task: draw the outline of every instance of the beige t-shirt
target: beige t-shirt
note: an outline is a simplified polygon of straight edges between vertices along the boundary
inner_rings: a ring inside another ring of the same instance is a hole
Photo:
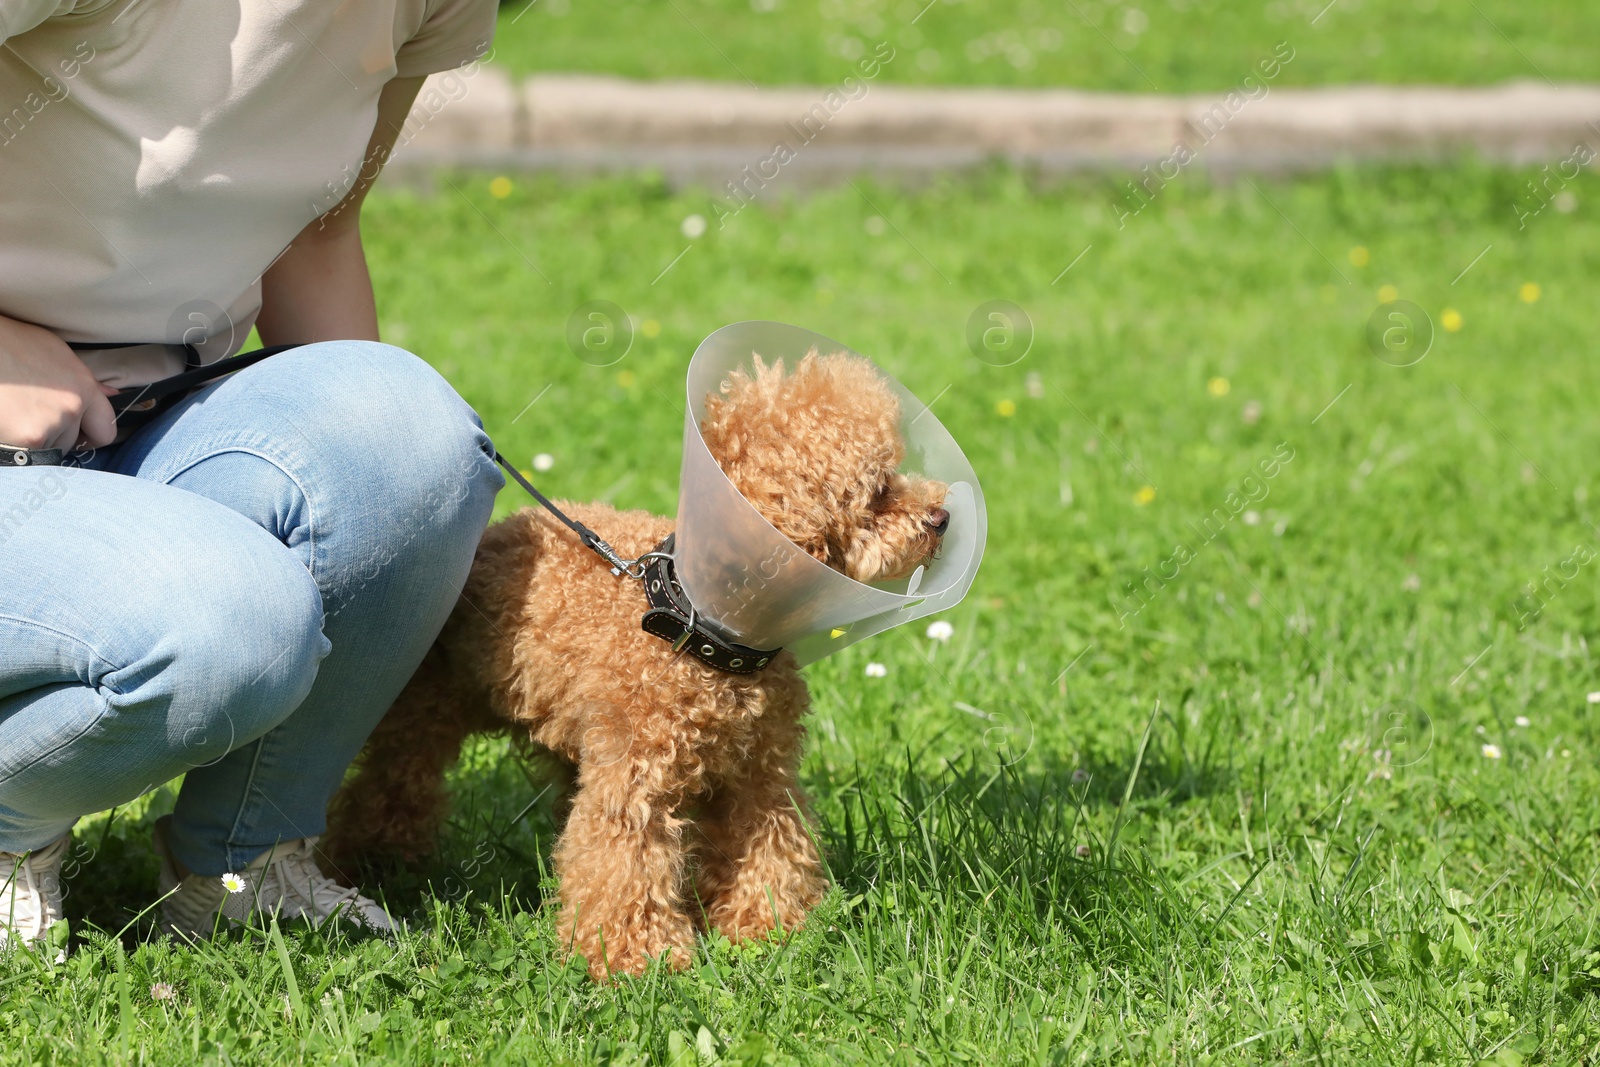
[[[225,357],[242,346],[261,307],[261,275],[306,224],[337,204],[357,178],[385,82],[459,67],[487,52],[494,28],[496,0],[0,0],[0,314],[44,326],[70,342],[201,342],[204,363]],[[152,345],[136,353],[82,354],[100,379],[114,385],[142,384],[184,369],[173,349]]]

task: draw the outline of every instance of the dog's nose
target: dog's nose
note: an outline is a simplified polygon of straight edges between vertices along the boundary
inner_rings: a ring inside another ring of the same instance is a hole
[[[948,528],[950,516],[948,511],[942,508],[935,508],[929,515],[924,523],[937,534],[942,536]]]

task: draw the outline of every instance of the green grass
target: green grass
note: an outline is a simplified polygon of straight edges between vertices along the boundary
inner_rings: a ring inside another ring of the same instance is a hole
[[[1586,81],[1594,79],[1593,42],[1600,33],[1600,7],[1582,0],[1550,0],[1536,5],[1509,0],[1218,0],[908,0],[576,0],[507,0],[494,44],[496,62],[517,74],[582,71],[640,78],[689,77],[769,84],[830,84],[856,72],[856,62],[885,41],[895,52],[878,79],[896,83],[1073,87],[1138,92],[1216,92],[1236,86],[1282,40],[1296,51],[1276,85],[1399,83],[1491,84],[1514,78]]]
[[[742,950],[704,941],[692,970],[599,987],[562,962],[547,897],[553,807],[501,743],[482,743],[457,775],[459,810],[436,867],[389,882],[389,901],[415,924],[398,945],[258,930],[197,951],[146,939],[155,872],[145,835],[172,792],[82,824],[68,907],[80,943],[64,966],[15,959],[0,974],[2,1058],[40,1062],[1109,1063],[1584,1063],[1600,1055],[1596,714],[1584,698],[1600,681],[1588,640],[1600,626],[1592,563],[1520,631],[1519,588],[1596,540],[1593,298],[1600,234],[1586,177],[1570,214],[1550,207],[1519,232],[1510,207],[1525,176],[1467,166],[1443,172],[1380,170],[1217,188],[1186,174],[1119,231],[1109,180],[1037,188],[1004,171],[906,193],[868,185],[747,210],[693,243],[678,223],[706,201],[647,180],[525,181],[497,201],[483,176],[455,175],[434,195],[376,194],[365,227],[388,335],[424,354],[456,382],[510,456],[553,455],[543,487],[557,494],[669,510],[675,495],[681,373],[697,339],[726,322],[759,315],[805,324],[869,352],[928,399],[975,459],[991,506],[990,556],[945,645],[909,628],[870,640],[808,670],[817,703],[805,772],[836,887],[802,934]],[[1397,369],[1372,357],[1362,331],[1386,283],[1442,321],[1448,307],[1462,317],[1418,365]],[[606,368],[579,361],[563,341],[570,309],[601,297],[623,305],[642,328],[629,353]],[[1022,305],[1038,330],[1027,357],[1004,368],[974,358],[962,340],[970,310],[995,297]],[[1208,545],[1192,529],[1283,442],[1294,450],[1255,502]],[[1195,557],[1131,615],[1124,593],[1181,542]]]

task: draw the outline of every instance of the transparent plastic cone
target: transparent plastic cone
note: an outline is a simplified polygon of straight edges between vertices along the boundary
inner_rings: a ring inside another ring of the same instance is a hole
[[[786,647],[805,665],[878,632],[954,606],[964,597],[978,570],[988,530],[983,496],[974,471],[957,443],[924,404],[879,367],[879,373],[900,399],[906,459],[901,468],[947,483],[950,520],[938,557],[907,579],[872,585],[856,582],[809,556],[775,528],[741,495],[710,453],[699,431],[706,400],[735,368],[752,372],[754,354],[768,363],[781,358],[790,369],[814,347],[823,355],[852,351],[819,334],[776,322],[750,321],[727,326],[706,337],[693,356],[687,375],[687,405],[675,550],[678,578],[701,616],[742,643],[760,648]]]

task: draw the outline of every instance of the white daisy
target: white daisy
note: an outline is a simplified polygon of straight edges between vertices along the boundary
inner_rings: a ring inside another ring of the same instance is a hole
[[[1531,722],[1529,718],[1525,716],[1517,716],[1514,720],[1516,726],[1525,728],[1531,725]]]
[[[532,460],[532,464],[535,471],[542,472],[546,472],[552,469],[555,463],[554,457],[550,454],[546,453],[539,453],[534,456]]]
[[[221,876],[220,880],[225,889],[231,894],[235,894],[243,891],[246,887],[246,881],[238,874],[230,872]]]
[[[888,673],[885,665],[878,662],[869,662],[866,666],[865,671],[866,677],[879,678],[885,677]]]
[[[1591,704],[1600,704],[1600,691],[1587,693],[1587,702]]]
[[[1501,750],[1498,745],[1487,743],[1483,745],[1481,750],[1483,757],[1490,759],[1500,759],[1502,755]]]
[[[926,630],[926,637],[941,642],[947,642],[953,635],[953,625],[947,621],[938,620],[929,624]]]
[[[697,239],[705,234],[707,230],[707,220],[701,214],[691,214],[683,219],[680,225],[680,231],[687,239]]]

